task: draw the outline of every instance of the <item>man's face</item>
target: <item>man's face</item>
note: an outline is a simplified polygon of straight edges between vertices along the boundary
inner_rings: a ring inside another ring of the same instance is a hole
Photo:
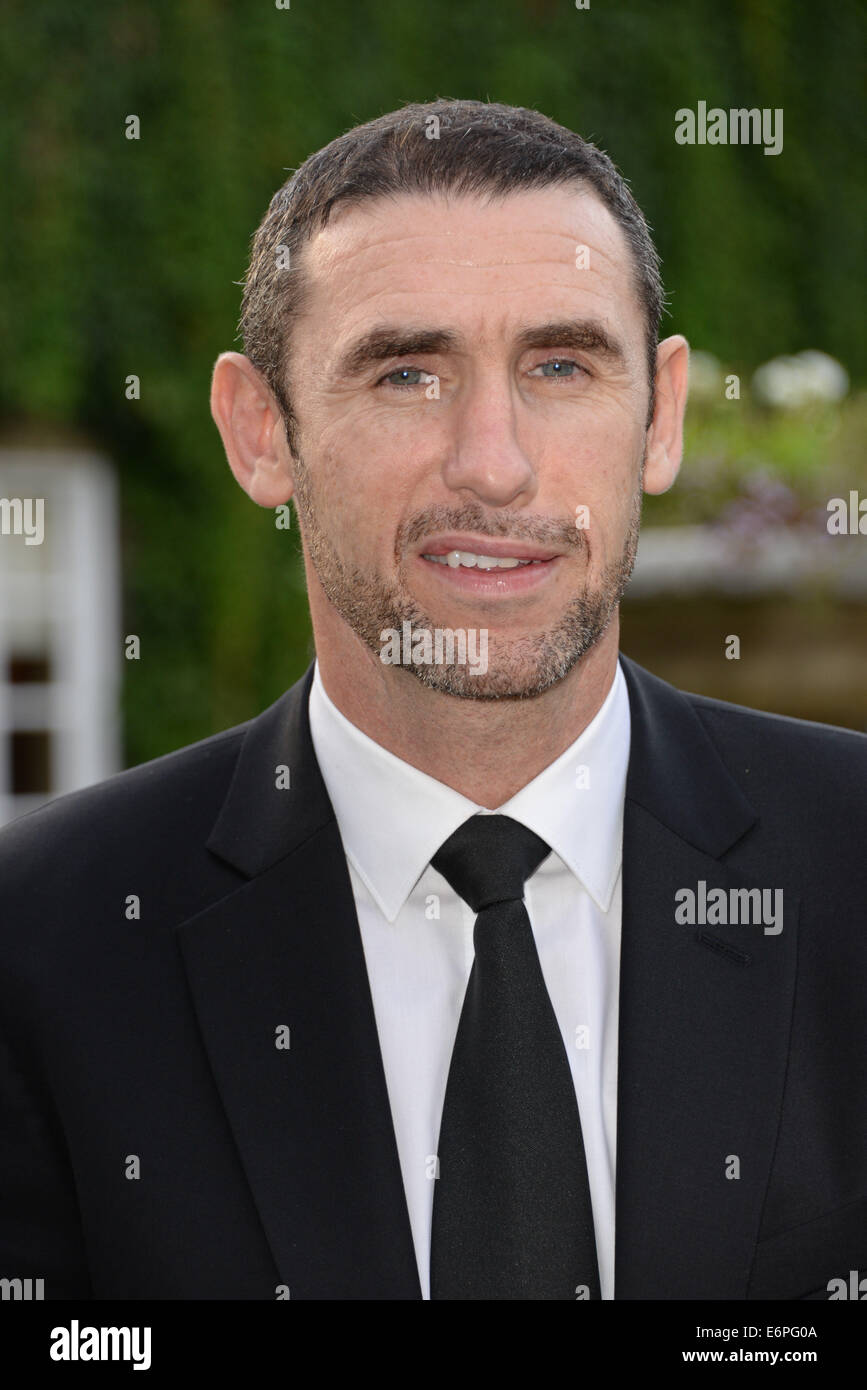
[[[367,201],[338,215],[303,251],[309,292],[291,335],[289,375],[298,431],[293,477],[308,574],[356,635],[379,657],[387,630],[486,630],[488,671],[480,675],[467,664],[403,666],[426,685],[459,697],[485,699],[536,695],[564,677],[605,631],[630,574],[637,542],[649,391],[644,320],[636,295],[630,251],[617,224],[597,196],[574,187],[521,192],[490,203],[475,197],[408,196]]]

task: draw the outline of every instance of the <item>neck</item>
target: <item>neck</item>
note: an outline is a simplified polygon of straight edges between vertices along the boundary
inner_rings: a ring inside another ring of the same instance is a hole
[[[411,673],[396,666],[384,666],[337,616],[329,614],[324,624],[314,620],[319,673],[327,695],[345,717],[386,750],[489,810],[498,808],[563,753],[595,717],[611,687],[616,672],[619,630],[617,613],[602,638],[562,680],[539,696],[524,700],[478,701],[446,695],[422,686]]]

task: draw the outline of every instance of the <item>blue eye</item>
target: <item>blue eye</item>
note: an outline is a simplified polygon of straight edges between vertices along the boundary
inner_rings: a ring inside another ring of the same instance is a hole
[[[570,359],[562,359],[556,358],[542,364],[537,368],[549,379],[569,379],[584,370],[579,364]]]
[[[416,386],[427,380],[428,374],[417,368],[411,367],[405,367],[394,370],[383,377],[382,381],[398,387],[411,387]]]

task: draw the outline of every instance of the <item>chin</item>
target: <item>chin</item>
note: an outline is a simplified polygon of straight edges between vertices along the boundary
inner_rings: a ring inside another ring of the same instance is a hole
[[[578,665],[586,654],[586,648],[574,648],[568,652],[550,650],[535,654],[533,659],[521,658],[515,652],[493,658],[485,671],[475,671],[468,665],[414,665],[403,668],[425,688],[460,699],[484,702],[509,700],[514,701],[538,698],[558,684]],[[536,647],[540,639],[525,639]]]

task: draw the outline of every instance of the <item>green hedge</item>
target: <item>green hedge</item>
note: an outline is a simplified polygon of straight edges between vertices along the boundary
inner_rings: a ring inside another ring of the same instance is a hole
[[[76,428],[118,463],[122,485],[126,585],[124,628],[142,636],[143,660],[126,671],[127,758],[134,763],[250,715],[275,696],[307,664],[309,638],[295,542],[242,498],[230,477],[206,406],[210,369],[219,350],[233,346],[248,239],[285,172],[347,126],[412,99],[457,95],[534,105],[599,142],[620,163],[657,232],[672,309],[669,327],[746,369],[778,353],[816,347],[832,354],[862,383],[867,359],[858,286],[864,264],[864,111],[855,56],[864,45],[864,7],[844,1],[822,11],[807,2],[597,4],[580,11],[567,0],[463,0],[458,4],[291,2],[291,8],[194,0],[181,3],[44,0],[7,13],[0,31],[0,70],[6,115],[0,130],[0,170],[6,210],[0,292],[0,412],[8,427],[23,419]],[[771,158],[755,147],[683,147],[674,142],[674,111],[698,103],[785,109],[785,151]],[[748,425],[732,411],[719,450],[741,451]],[[131,372],[141,377],[141,400],[126,401],[123,380]],[[125,119],[140,117],[141,139],[125,139]]]

